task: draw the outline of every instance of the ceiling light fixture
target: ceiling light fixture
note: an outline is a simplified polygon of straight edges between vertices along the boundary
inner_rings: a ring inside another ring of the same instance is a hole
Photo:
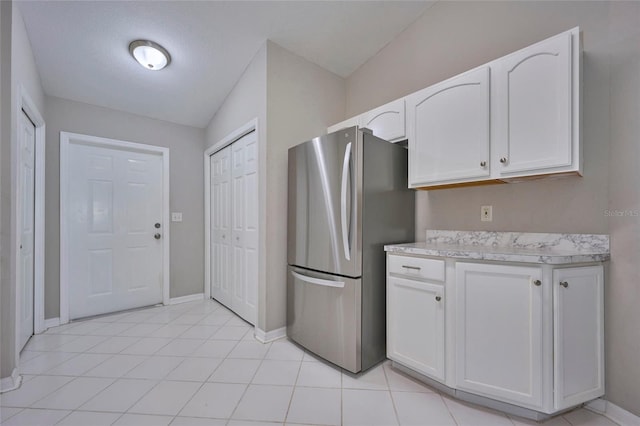
[[[171,62],[171,57],[167,50],[158,44],[148,40],[135,40],[129,44],[129,52],[138,63],[147,69],[155,71],[161,70]]]

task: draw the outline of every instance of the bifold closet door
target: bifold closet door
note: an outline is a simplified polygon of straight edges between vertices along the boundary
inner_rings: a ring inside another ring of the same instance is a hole
[[[244,136],[211,157],[211,199],[212,259],[211,264],[212,296],[231,309],[248,322],[255,324],[257,317],[258,271],[258,195],[257,142],[255,131]]]
[[[230,278],[231,242],[230,222],[231,210],[231,147],[227,147],[210,157],[211,201],[210,211],[211,215],[210,221],[211,225],[211,291],[212,297],[227,306],[231,306],[231,282]]]

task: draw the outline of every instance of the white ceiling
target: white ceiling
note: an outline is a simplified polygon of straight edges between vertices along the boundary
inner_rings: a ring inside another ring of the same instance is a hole
[[[255,54],[267,39],[343,77],[349,75],[419,17],[434,1],[95,1],[23,1],[18,3],[24,18],[44,90],[48,95],[79,101],[182,124],[199,127],[206,126]],[[164,46],[173,57],[170,66],[161,71],[149,71],[138,65],[128,53],[128,45],[133,39],[151,39]]]

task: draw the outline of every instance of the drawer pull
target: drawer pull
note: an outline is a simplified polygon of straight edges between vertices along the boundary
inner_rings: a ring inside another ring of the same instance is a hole
[[[422,269],[419,267],[406,265],[402,265],[402,267],[408,269],[412,270],[416,270],[418,271]]]

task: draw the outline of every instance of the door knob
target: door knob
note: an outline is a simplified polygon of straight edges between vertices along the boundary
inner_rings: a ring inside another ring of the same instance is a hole
[[[161,238],[161,234],[160,233],[156,233],[154,236],[154,238],[158,240],[159,239]]]

